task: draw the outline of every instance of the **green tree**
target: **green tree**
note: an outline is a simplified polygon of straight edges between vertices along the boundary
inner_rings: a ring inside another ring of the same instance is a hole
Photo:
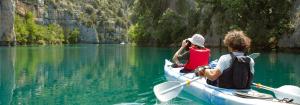
[[[152,43],[166,46],[180,41],[184,38],[188,37],[195,33],[201,33],[199,34],[216,31],[214,27],[218,24],[218,30],[217,35],[224,35],[228,30],[235,29],[240,29],[246,32],[253,40],[253,44],[262,48],[272,48],[281,35],[292,32],[294,27],[291,25],[290,12],[291,7],[294,1],[288,0],[213,0],[209,1],[201,0],[195,0],[195,2],[191,2],[188,0],[180,0],[176,1],[170,0],[157,0],[153,1],[149,0],[136,0],[133,5],[133,14],[131,18],[134,24],[133,29],[141,31],[134,34],[130,36],[135,42]],[[216,17],[217,14],[220,19],[219,24],[212,20],[213,16]],[[274,42],[269,42],[270,39],[275,39]],[[128,33],[132,33],[131,27]]]
[[[67,38],[70,43],[77,43],[78,41],[79,36],[80,32],[78,28],[77,28],[73,29],[73,30],[68,37],[69,38]]]
[[[22,44],[26,44],[28,40],[27,40],[29,33],[28,29],[27,31],[26,24],[25,25],[24,21],[20,16],[16,15],[15,17],[15,21],[14,24],[15,22],[14,28],[15,26],[16,39],[18,43]]]
[[[34,20],[34,16],[32,12],[28,12],[25,16],[26,28],[28,30],[29,34],[28,39],[29,43],[35,43],[33,42],[37,41],[37,31],[38,33],[37,29],[37,26]]]
[[[49,38],[48,36],[49,40],[48,38],[49,43],[55,44],[62,43],[64,40],[64,34],[63,34],[64,32],[62,28],[62,27],[57,24],[51,24],[49,25],[48,26],[48,34]]]
[[[220,3],[215,3],[219,6],[228,14],[225,20],[230,22],[228,23],[230,28],[231,27],[239,28],[246,31],[253,39],[254,43],[252,44],[266,48],[270,48],[270,47],[272,43],[269,43],[268,40],[273,37],[275,37],[277,41],[278,40],[282,34],[290,32],[294,29],[293,28],[290,24],[290,10],[292,5],[292,1],[288,0],[215,0]]]

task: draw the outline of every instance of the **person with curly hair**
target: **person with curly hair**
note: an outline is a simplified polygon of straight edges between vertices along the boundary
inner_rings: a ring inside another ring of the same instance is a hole
[[[207,82],[208,84],[223,88],[234,89],[249,89],[252,83],[252,80],[254,72],[254,61],[252,58],[245,56],[248,51],[249,51],[251,44],[251,39],[242,31],[236,30],[232,30],[227,33],[223,41],[225,46],[228,48],[229,54],[222,55],[219,59],[215,68],[211,69],[199,68],[197,68],[199,72],[196,73],[196,75],[199,75],[207,78]]]

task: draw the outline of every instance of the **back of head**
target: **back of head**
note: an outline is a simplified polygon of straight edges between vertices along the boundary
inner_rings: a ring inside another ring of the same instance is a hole
[[[234,50],[246,52],[248,51],[251,45],[251,39],[248,37],[246,35],[243,31],[233,30],[231,31],[229,31],[225,36],[224,41],[223,39],[225,46],[232,48]]]

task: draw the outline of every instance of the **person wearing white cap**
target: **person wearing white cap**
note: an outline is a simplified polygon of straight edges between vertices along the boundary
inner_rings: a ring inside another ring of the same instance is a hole
[[[175,65],[175,67],[180,67],[184,66],[184,69],[180,71],[184,73],[188,72],[191,72],[199,66],[204,66],[208,65],[209,61],[210,53],[210,49],[204,47],[205,40],[203,36],[199,34],[194,34],[192,37],[187,39],[183,40],[181,46],[178,51],[174,54],[173,59],[172,59]],[[182,53],[183,51],[187,46],[189,50]],[[183,60],[187,61],[186,62],[186,64],[181,64],[183,63],[179,62]],[[191,43],[191,46],[189,46],[188,45],[188,43]]]

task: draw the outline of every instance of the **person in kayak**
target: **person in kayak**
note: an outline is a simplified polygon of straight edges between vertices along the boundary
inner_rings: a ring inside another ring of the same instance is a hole
[[[197,68],[199,66],[203,66],[208,65],[209,61],[210,53],[210,49],[206,48],[205,48],[204,44],[205,40],[203,36],[199,34],[194,34],[192,37],[184,40],[182,42],[180,49],[174,54],[173,59],[172,59],[175,65],[175,67],[185,67],[179,72],[186,73],[191,72]],[[185,61],[186,63],[187,64],[183,64],[179,61]],[[184,52],[182,51],[187,48],[189,49]],[[190,46],[188,46],[189,44],[190,42]]]
[[[225,46],[227,47],[230,53],[228,54],[222,55],[219,59],[215,68],[214,69],[196,68],[200,71],[195,75],[201,75],[199,76],[207,77],[207,82],[208,84],[223,88],[234,89],[250,89],[254,72],[254,61],[252,58],[245,56],[245,53],[249,51],[251,43],[251,39],[248,37],[246,35],[243,31],[233,30],[227,33],[223,41]]]

